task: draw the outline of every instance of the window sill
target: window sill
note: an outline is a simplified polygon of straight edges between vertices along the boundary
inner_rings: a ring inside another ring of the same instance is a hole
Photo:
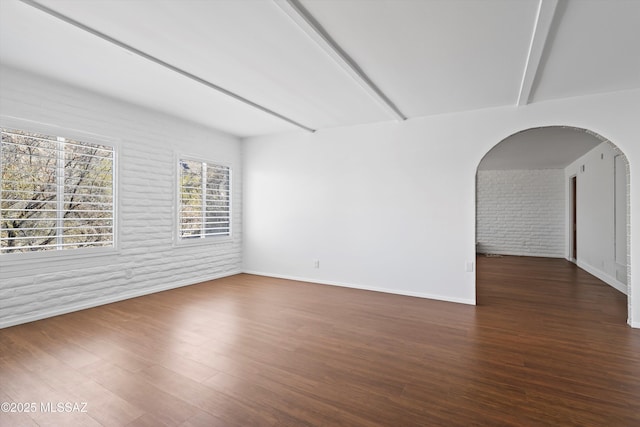
[[[232,243],[234,240],[232,235],[228,235],[230,236],[225,236],[201,238],[175,238],[173,246],[176,247],[187,247],[208,245],[212,245],[225,244]]]
[[[40,271],[55,272],[95,267],[111,263],[115,257],[119,256],[119,250],[115,248],[93,248],[95,249],[78,250],[81,252],[76,252],[76,250],[67,250],[25,253],[6,254],[0,255],[0,277],[20,277],[36,274]]]

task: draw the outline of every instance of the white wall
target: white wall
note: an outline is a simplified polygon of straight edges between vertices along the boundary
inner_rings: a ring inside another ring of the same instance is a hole
[[[552,257],[563,257],[565,250],[565,206],[564,169],[545,169],[543,170],[479,170],[477,176],[477,200],[476,217],[478,252],[508,255]]]
[[[314,135],[294,134],[249,140],[245,146],[245,210],[245,270],[257,273],[310,280],[470,303],[474,303],[473,274],[465,272],[465,261],[473,262],[475,254],[467,243],[473,240],[473,226],[465,219],[474,209],[473,194],[456,194],[455,189],[462,189],[469,176],[450,168],[447,159],[457,154],[446,144],[428,144],[415,141],[420,137],[411,126],[391,126],[384,124],[322,131]],[[433,227],[443,223],[459,224],[467,233],[452,232],[446,227]],[[465,208],[451,210],[452,205],[466,204]],[[320,268],[314,268],[315,259],[319,260]]]
[[[628,258],[628,238],[629,228],[628,230],[630,212],[628,208],[629,182],[629,171],[627,159],[621,152],[614,155],[614,173],[615,177],[614,186],[614,204],[615,254],[614,258],[617,265],[623,267],[625,272],[627,272]],[[623,283],[627,283],[627,278],[625,274]]]
[[[570,177],[577,176],[577,264],[581,267],[622,292],[627,293],[627,271],[626,260],[621,264],[616,262],[616,212],[615,195],[616,191],[615,178],[615,158],[618,153],[616,149],[605,141],[574,162],[565,169],[565,184],[569,195]],[[566,246],[565,256],[570,259],[570,246]],[[571,215],[571,210],[567,209],[568,215]],[[626,216],[626,203],[624,203],[625,214]],[[567,221],[571,220],[567,215]]]
[[[481,159],[493,146],[514,133],[531,128],[560,125],[589,129],[613,141],[626,153],[633,172],[635,163],[640,164],[640,90],[532,104],[525,107],[499,108],[410,120],[325,130],[312,134],[300,132],[248,139],[244,142],[245,204],[244,270],[264,274],[359,287],[473,303],[475,299],[475,274],[464,271],[475,256],[475,183],[476,169]],[[633,306],[630,321],[640,328],[640,275],[633,276],[631,285]],[[631,224],[640,224],[640,192],[631,192]],[[640,255],[631,253],[631,271],[640,271]],[[640,176],[632,173],[631,188],[640,188]],[[632,247],[640,248],[640,232],[633,235]],[[320,259],[320,268],[314,268],[314,259]]]
[[[0,327],[7,326],[120,299],[198,282],[239,272],[241,268],[241,197],[242,178],[240,141],[229,135],[136,107],[7,68],[0,68],[0,115],[17,117],[101,135],[118,140],[119,238],[119,253],[97,258],[72,259],[65,256],[58,259],[11,263],[0,257]],[[227,242],[193,247],[173,246],[176,157],[179,153],[230,164],[234,173],[233,238]]]

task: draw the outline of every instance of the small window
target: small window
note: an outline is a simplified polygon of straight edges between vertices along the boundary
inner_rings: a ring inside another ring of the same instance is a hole
[[[114,247],[114,147],[94,144],[26,131],[1,128],[2,138],[0,149],[0,254],[52,251],[97,247]]]
[[[231,232],[231,172],[229,167],[206,162],[181,159],[179,163],[179,236],[181,240],[209,238],[215,236],[230,236]]]

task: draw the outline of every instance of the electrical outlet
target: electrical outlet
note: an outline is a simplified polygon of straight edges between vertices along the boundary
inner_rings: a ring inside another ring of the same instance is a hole
[[[474,270],[474,262],[472,261],[467,261],[466,264],[466,272],[473,272]]]
[[[314,268],[319,269],[320,267],[320,262],[317,258],[315,261],[314,259]]]

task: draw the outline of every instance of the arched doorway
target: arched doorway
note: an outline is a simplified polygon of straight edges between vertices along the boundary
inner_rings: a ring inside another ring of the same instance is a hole
[[[493,256],[515,255],[520,256],[564,258],[627,295],[627,315],[631,317],[631,273],[629,269],[631,248],[629,163],[624,153],[608,139],[586,129],[564,126],[550,126],[528,129],[512,134],[495,145],[480,161],[476,174],[476,247],[478,253]]]

